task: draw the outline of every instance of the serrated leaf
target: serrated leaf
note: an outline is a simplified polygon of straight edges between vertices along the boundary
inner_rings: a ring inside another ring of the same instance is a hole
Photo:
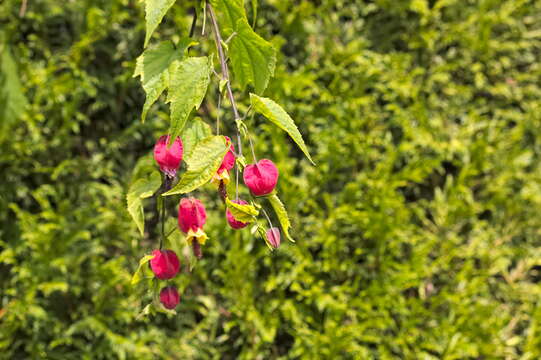
[[[233,38],[231,42],[229,55],[231,60],[233,71],[243,90],[244,90],[249,83],[253,84],[256,93],[261,94],[265,89],[270,79],[274,74],[276,59],[276,52],[272,44],[262,38],[252,30],[246,19],[241,19],[237,21],[236,30],[237,34]]]
[[[283,231],[287,239],[292,242],[296,241],[290,236],[289,231],[291,224],[285,207],[279,198],[276,193],[272,193],[268,198],[281,225]]]
[[[220,16],[220,24],[222,35],[227,38],[229,36],[235,31],[238,20],[242,19],[247,20],[247,18],[244,6],[244,0],[210,0],[210,3]]]
[[[190,57],[180,62],[170,70],[170,81],[167,102],[171,102],[171,122],[168,134],[174,139],[180,133],[184,126],[189,115],[194,108],[198,109],[202,102],[206,93],[209,82],[212,69],[212,63],[210,57]]]
[[[207,183],[217,171],[228,149],[226,142],[225,137],[221,136],[211,136],[197,143],[194,149],[185,161],[187,162],[188,168],[174,188],[164,194],[166,196],[177,194],[184,194],[190,192]]]
[[[147,46],[152,34],[160,23],[167,12],[175,2],[177,0],[144,0],[145,5],[146,33],[144,47]]]
[[[198,142],[212,135],[212,131],[210,126],[199,118],[196,118],[187,125],[184,129],[181,136],[183,144],[184,152],[185,156],[188,157],[195,147]]]
[[[144,265],[154,258],[154,255],[145,255],[144,257],[140,259],[138,268],[137,269],[135,273],[133,274],[131,282],[132,285],[137,284],[138,282],[142,280],[143,276],[142,277],[143,267]]]
[[[307,157],[313,165],[315,164],[310,155],[300,132],[292,119],[282,107],[272,100],[268,98],[258,96],[252,93],[250,95],[252,105],[254,109],[287,133],[295,142]]]
[[[229,210],[235,219],[244,223],[251,222],[259,215],[259,211],[252,205],[248,204],[238,204],[233,202],[226,197],[226,205]]]
[[[161,177],[160,173],[156,171],[152,171],[151,173],[143,177],[137,179],[131,184],[126,197],[127,201],[127,209],[137,226],[142,236],[144,235],[144,210],[143,208],[142,199],[150,197],[157,191],[161,184]]]
[[[183,38],[179,43],[178,48],[170,41],[164,41],[153,47],[144,51],[137,59],[136,66],[133,77],[140,76],[143,88],[146,94],[146,98],[141,117],[143,122],[146,118],[149,109],[157,100],[169,84],[169,67],[173,61],[181,60],[189,47],[198,44],[187,38]]]

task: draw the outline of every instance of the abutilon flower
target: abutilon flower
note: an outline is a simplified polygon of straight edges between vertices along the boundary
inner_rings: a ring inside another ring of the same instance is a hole
[[[155,257],[150,260],[150,267],[152,271],[158,279],[170,279],[174,277],[179,272],[180,268],[180,263],[178,258],[175,252],[171,250],[154,250],[152,254]]]
[[[229,209],[226,209],[226,217],[229,225],[234,229],[240,229],[245,227],[249,224],[236,220],[233,215]],[[232,200],[233,203],[235,203],[243,205],[248,204],[246,201],[242,200]]]
[[[158,164],[161,171],[171,178],[175,176],[176,172],[179,167],[182,160],[183,154],[183,146],[180,137],[176,137],[176,138],[172,145],[169,148],[169,143],[170,137],[167,135],[162,135],[156,143],[154,147],[154,159]]]
[[[276,249],[280,246],[280,232],[278,228],[274,227],[272,227],[266,231],[266,235],[271,246]]]
[[[188,235],[186,239],[188,243],[193,243],[195,239],[198,244],[204,244],[208,237],[203,230],[203,227],[206,221],[206,213],[205,208],[201,201],[192,197],[188,198],[182,198],[179,204],[178,215],[178,223],[181,230]]]
[[[167,286],[160,291],[160,301],[165,308],[170,309],[170,310],[175,308],[179,303],[180,297],[179,293],[176,287],[174,286]]]
[[[221,181],[225,183],[225,184],[229,183],[230,178],[229,175],[229,171],[234,167],[236,158],[235,155],[235,150],[234,146],[229,137],[225,136],[227,144],[231,145],[230,146],[230,150],[226,153],[222,162],[212,180],[214,183],[218,183]]]
[[[268,195],[273,191],[277,183],[278,177],[278,169],[272,161],[267,159],[263,159],[254,164],[247,165],[244,170],[243,176],[244,182],[254,196],[259,196]]]

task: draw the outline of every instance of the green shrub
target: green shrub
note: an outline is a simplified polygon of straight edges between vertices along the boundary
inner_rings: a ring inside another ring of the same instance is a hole
[[[26,13],[19,18],[20,1],[6,0],[1,4],[0,105],[12,101],[5,89],[13,84],[13,66],[6,66],[5,51],[9,47],[28,106],[19,115],[0,111],[0,351],[4,358],[98,359],[119,358],[190,358],[259,359],[276,358],[535,359],[541,357],[541,312],[538,305],[541,258],[541,171],[540,2],[522,0],[258,1],[256,29],[280,49],[275,76],[265,94],[279,101],[296,121],[318,166],[311,166],[283,134],[257,116],[246,121],[263,130],[256,137],[257,155],[275,160],[280,170],[279,190],[291,213],[296,244],[287,244],[272,254],[246,231],[236,233],[226,228],[224,210],[212,185],[199,194],[210,211],[206,255],[191,275],[176,315],[139,316],[149,296],[129,282],[139,258],[155,246],[157,215],[148,207],[146,236],[142,239],[125,210],[125,191],[137,159],[148,155],[156,138],[167,129],[167,106],[156,105],[143,125],[138,118],[145,98],[137,79],[132,78],[135,59],[141,52],[144,38],[143,13],[139,2],[129,0],[60,2],[49,0],[29,1]],[[155,38],[186,35],[191,23],[190,2],[178,2]],[[212,126],[218,110],[229,134],[234,130],[229,110],[217,108],[214,88],[198,114]],[[243,112],[248,106],[247,91],[240,101]],[[201,52],[213,44],[202,37]],[[254,10],[247,0],[250,20]]]

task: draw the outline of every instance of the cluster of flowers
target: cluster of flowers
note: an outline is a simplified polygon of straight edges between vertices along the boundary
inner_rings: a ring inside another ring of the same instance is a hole
[[[195,257],[202,258],[201,247],[208,238],[202,227],[206,224],[206,210],[201,201],[192,197],[180,199],[178,210],[178,224],[180,229],[186,236],[186,241],[192,246]],[[243,175],[244,182],[254,196],[263,196],[272,193],[277,183],[278,177],[278,169],[272,161],[267,159],[263,159],[255,163],[247,165],[244,170]],[[174,178],[182,160],[183,154],[183,146],[181,140],[178,136],[170,147],[169,144],[169,136],[163,135],[156,143],[154,149],[154,158],[163,173],[170,178]],[[153,250],[153,257],[150,261],[150,267],[157,279],[168,280],[174,278],[180,270],[180,262],[176,253],[170,249],[164,250]],[[236,158],[234,147],[230,139],[226,137],[227,142],[230,147],[212,180],[222,185],[229,181],[229,172],[235,165]],[[171,285],[163,288],[160,292],[160,301],[166,309],[174,309],[181,299],[178,290],[175,286]],[[274,248],[278,248],[280,244],[280,233],[278,228],[272,227],[266,233],[269,242]],[[229,226],[235,229],[242,229],[249,224],[236,220],[230,210],[226,208],[226,218]],[[231,201],[238,204],[248,204],[245,200],[236,199]]]

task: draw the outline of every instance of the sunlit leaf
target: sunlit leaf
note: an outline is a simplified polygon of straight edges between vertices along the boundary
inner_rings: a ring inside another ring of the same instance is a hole
[[[187,49],[197,43],[192,41],[188,38],[183,38],[177,47],[170,41],[164,41],[151,48],[147,49],[138,57],[134,73],[134,77],[140,76],[143,88],[146,94],[146,98],[141,117],[144,123],[149,109],[157,100],[169,84],[169,68],[172,62],[178,60],[182,59]]]
[[[196,118],[187,125],[183,130],[181,136],[183,144],[184,153],[187,158],[191,153],[195,147],[198,142],[212,135],[212,131],[209,125],[203,121],[199,118]]]
[[[210,136],[197,144],[192,152],[185,160],[188,166],[187,170],[182,176],[174,188],[164,194],[166,196],[176,194],[182,194],[190,192],[207,183],[217,171],[228,149],[226,142],[225,137],[221,136]]]
[[[290,235],[289,231],[291,224],[285,207],[279,198],[276,193],[272,193],[271,195],[267,197],[270,202],[281,225],[283,231],[287,239],[291,241],[291,242],[295,242]]]
[[[242,19],[247,20],[244,4],[244,0],[210,0],[211,4],[219,15],[220,25],[220,29],[222,36],[227,37],[231,35],[235,31],[238,19]]]
[[[306,145],[297,127],[292,119],[282,107],[272,100],[268,98],[258,96],[250,93],[251,103],[255,111],[260,113],[273,123],[283,130],[288,133],[290,137],[294,140],[299,147],[311,162],[315,165],[309,153]]]
[[[228,198],[226,198],[226,205],[229,210],[233,216],[236,220],[245,223],[254,221],[254,217],[258,216],[259,212],[253,205],[247,204],[238,204],[233,202]]]
[[[152,34],[160,23],[167,12],[175,2],[177,0],[144,0],[145,4],[146,33],[145,38],[144,46],[147,46]]]
[[[261,94],[265,89],[270,79],[274,74],[276,59],[276,51],[272,44],[262,38],[252,30],[246,19],[237,20],[236,35],[232,38],[228,54],[231,58],[231,62],[236,81],[240,83],[242,89],[245,89],[248,84],[253,84],[256,93]]]
[[[126,198],[127,200],[127,208],[138,228],[141,234],[144,235],[144,212],[142,199],[150,197],[157,191],[161,184],[161,177],[160,173],[156,171],[152,171],[151,173],[143,177],[137,179],[131,184]]]
[[[140,259],[138,267],[136,271],[133,275],[131,280],[131,284],[133,285],[138,283],[139,282],[143,279],[143,266],[148,263],[148,262],[154,258],[154,255],[146,255]]]
[[[210,79],[212,67],[212,63],[209,57],[190,57],[180,62],[172,64],[170,76],[170,85],[169,83],[167,102],[171,102],[171,121],[170,128],[168,132],[172,138],[176,137],[180,133],[184,126],[189,115],[193,109],[199,108],[205,96]]]

